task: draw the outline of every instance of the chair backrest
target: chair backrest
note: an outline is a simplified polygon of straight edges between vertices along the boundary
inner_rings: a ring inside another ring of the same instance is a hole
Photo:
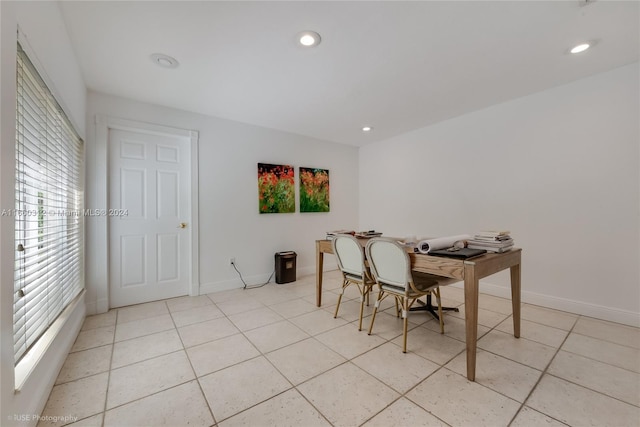
[[[338,262],[339,267],[344,273],[353,274],[361,277],[366,268],[364,261],[364,251],[362,246],[356,238],[350,235],[336,235],[332,242],[333,250]]]
[[[366,244],[366,256],[369,262],[369,266],[376,280],[381,284],[386,284],[406,288],[408,284],[412,279],[410,267],[410,259],[406,249],[397,242],[393,240],[382,238],[373,238]]]

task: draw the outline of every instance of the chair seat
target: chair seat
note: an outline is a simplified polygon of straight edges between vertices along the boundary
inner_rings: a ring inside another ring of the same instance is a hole
[[[414,282],[414,284],[419,291],[420,292],[416,292],[411,288],[409,288],[406,296],[411,297],[419,297],[425,294],[438,287],[438,282],[434,283],[430,281],[428,282]],[[405,289],[406,288],[387,284],[381,284],[382,289],[387,292],[400,295],[405,296]]]
[[[359,275],[351,273],[344,272],[344,276],[346,279],[355,281],[362,282],[363,280],[362,275]]]
[[[439,286],[445,286],[459,281],[458,279],[448,278],[431,274],[413,271],[412,276],[414,285],[418,291],[427,292]],[[381,287],[386,291],[404,295],[405,288],[401,286],[397,286],[389,284],[381,283]],[[408,296],[414,296],[418,294],[410,289]],[[362,280],[360,276],[357,276],[358,280]],[[355,280],[356,275],[353,275]]]
[[[364,281],[362,275],[357,274],[349,272],[343,272],[344,277],[348,280],[350,280],[358,282],[362,282],[368,284],[375,284],[375,281],[366,274],[365,273]]]
[[[380,283],[381,288],[385,291],[404,295],[405,288],[403,287]]]

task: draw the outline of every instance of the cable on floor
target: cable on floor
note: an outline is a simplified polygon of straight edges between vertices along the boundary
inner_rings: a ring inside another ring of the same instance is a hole
[[[235,270],[238,274],[240,279],[243,284],[243,289],[250,289],[259,288],[269,284],[275,272],[275,267],[274,269],[270,275],[267,281],[261,284],[257,285],[248,285],[243,278],[241,273],[238,269],[234,261],[231,264]]]

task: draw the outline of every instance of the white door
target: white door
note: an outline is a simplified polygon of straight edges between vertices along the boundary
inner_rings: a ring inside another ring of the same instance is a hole
[[[109,255],[110,307],[118,307],[185,295],[189,293],[190,266],[191,260],[190,140],[184,137],[114,129],[109,129],[109,206],[107,214],[109,219]]]

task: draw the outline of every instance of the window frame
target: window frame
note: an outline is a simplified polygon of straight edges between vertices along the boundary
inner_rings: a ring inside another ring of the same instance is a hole
[[[13,316],[14,320],[14,358],[16,366],[69,306],[76,300],[84,288],[84,220],[83,216],[84,190],[84,143],[24,50],[18,42],[16,64],[16,126],[15,239]]]

